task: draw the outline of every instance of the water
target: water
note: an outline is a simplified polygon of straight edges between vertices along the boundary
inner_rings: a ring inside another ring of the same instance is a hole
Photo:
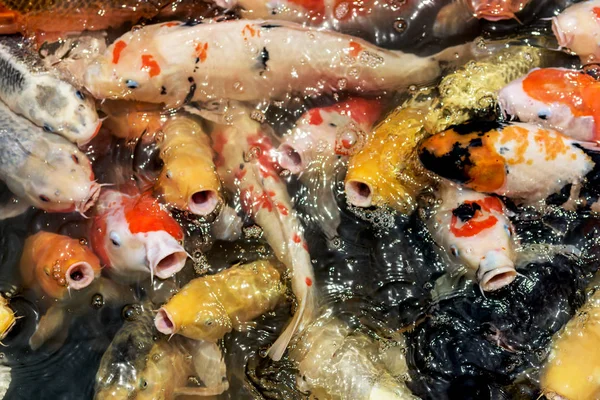
[[[396,341],[401,333],[407,346],[392,359],[405,361],[409,371],[395,377],[421,399],[540,399],[539,372],[547,357],[551,339],[586,300],[586,290],[600,265],[600,217],[588,210],[570,211],[557,207],[568,198],[570,186],[550,198],[548,207],[519,207],[506,201],[522,247],[515,282],[497,291],[482,293],[475,282],[445,273],[454,269],[427,229],[435,194],[427,189],[417,199],[417,210],[407,216],[385,207],[363,209],[348,205],[344,191],[345,160],[337,158],[322,171],[316,163],[301,178],[282,170],[279,176],[284,180],[303,225],[322,307],[349,327],[371,339],[375,346]],[[0,222],[0,292],[8,298],[19,319],[0,347],[0,364],[11,367],[11,382],[4,399],[93,399],[96,372],[105,351],[126,319],[129,304],[110,305],[96,292],[72,310],[57,335],[36,352],[29,348],[28,339],[52,303],[30,290],[23,289],[18,266],[25,237],[42,230],[68,235],[89,244],[89,221],[76,214],[51,214],[31,209],[23,215]],[[283,301],[273,310],[242,329],[227,334],[218,343],[224,355],[229,389],[215,399],[306,399],[311,394],[297,388],[298,364],[287,356],[276,362],[265,356],[266,350],[278,338],[297,305],[289,290]],[[530,35],[550,31],[547,18],[566,5],[564,0],[533,2],[523,13],[521,22],[469,21],[465,29],[441,37],[436,35],[431,20],[447,2],[423,1],[419,7],[401,1],[388,4],[393,19],[370,33],[362,22],[346,30],[381,46],[426,55],[473,38],[502,39],[516,33]],[[228,202],[243,218],[242,238],[234,241],[217,240],[212,230],[214,216],[200,218],[181,211],[173,214],[186,233],[185,248],[192,257],[176,278],[134,285],[133,292],[139,302],[149,297],[157,309],[174,291],[196,276],[218,273],[232,265],[275,256],[261,230],[251,218],[243,214],[240,198],[230,193]],[[99,182],[150,188],[162,168],[153,132],[144,132],[140,139],[96,138],[86,149]],[[258,104],[251,119],[269,124],[278,138],[294,126],[294,121],[309,108],[329,106],[344,97],[337,95],[304,98],[290,97],[289,103]],[[580,193],[590,201],[597,201],[598,174],[595,170]],[[364,53],[365,62],[380,63],[376,55]],[[205,15],[233,15],[211,8]],[[341,3],[335,13],[347,13],[349,4]],[[401,92],[389,102],[393,105],[407,95]],[[370,355],[376,366],[384,357]],[[348,82],[342,81],[337,89],[343,90]],[[191,25],[202,19],[194,14]],[[582,252],[573,254],[571,245]],[[117,38],[119,29],[109,34]]]

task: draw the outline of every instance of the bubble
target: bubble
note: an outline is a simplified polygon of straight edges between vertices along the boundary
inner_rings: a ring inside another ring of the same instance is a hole
[[[80,244],[84,246],[85,246],[89,243],[88,242],[86,238],[80,238],[79,241]]]
[[[138,304],[135,304],[131,305],[127,305],[123,307],[122,312],[121,314],[123,319],[127,321],[132,321],[136,319],[141,313],[141,308]]]
[[[263,231],[261,227],[257,225],[250,225],[252,226],[244,227],[243,229],[243,233],[245,238],[250,239],[258,239],[262,237],[263,233]]]
[[[253,110],[252,111],[250,117],[254,120],[260,123],[265,123],[266,121],[266,117],[265,113],[260,110],[255,110],[257,109]]]
[[[96,309],[99,309],[104,306],[104,299],[102,295],[98,293],[94,295],[93,295],[91,299],[91,306]]]

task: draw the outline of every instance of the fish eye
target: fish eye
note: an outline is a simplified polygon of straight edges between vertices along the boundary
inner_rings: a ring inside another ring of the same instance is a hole
[[[144,379],[141,380],[141,384],[140,386],[142,390],[146,389],[148,385],[148,382]]]
[[[509,237],[511,237],[513,235],[513,231],[511,227],[507,225],[504,225],[504,229],[505,229]]]
[[[76,97],[77,97],[81,100],[85,100],[85,97],[83,93],[79,90],[78,89],[75,93]]]
[[[39,198],[42,202],[49,202],[50,200],[47,196],[43,195],[40,195]]]
[[[46,132],[54,132],[54,130],[50,125],[46,124],[45,125],[44,123],[43,128]]]
[[[125,82],[126,86],[131,89],[134,89],[139,87],[139,85],[136,81],[128,79]]]
[[[109,236],[110,239],[112,243],[115,247],[120,247],[121,245],[121,240],[119,236],[116,232],[112,231]]]
[[[211,319],[207,319],[205,322],[205,326],[210,327],[214,324],[214,321]]]
[[[451,253],[454,257],[458,257],[459,256],[459,252],[458,248],[454,245],[453,244],[450,248]]]
[[[78,156],[75,154],[74,153],[71,157],[73,161],[77,164],[79,164],[80,161],[79,160]]]

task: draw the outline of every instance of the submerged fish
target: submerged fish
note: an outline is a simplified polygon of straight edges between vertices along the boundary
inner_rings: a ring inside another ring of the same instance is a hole
[[[440,195],[442,202],[429,222],[430,230],[435,241],[445,250],[451,254],[453,259],[465,266],[470,276],[475,278],[483,291],[494,291],[509,284],[516,278],[515,263],[516,258],[514,236],[514,228],[505,213],[505,207],[501,200],[494,196],[487,195],[446,184],[442,189]]]
[[[594,400],[600,397],[600,350],[597,345],[600,334],[600,291],[596,290],[588,299],[586,304],[578,311],[562,330],[554,336],[550,354],[541,374],[540,386],[547,399],[554,400]]]
[[[215,168],[210,140],[198,120],[191,116],[180,115],[170,118],[161,129],[162,137],[158,144],[163,165],[161,173],[155,185],[163,201],[171,207],[202,216],[206,216],[212,213],[223,201],[221,193],[221,184]]]
[[[427,115],[425,126],[428,132],[433,134],[446,129],[450,126],[462,123],[474,118],[484,117],[494,113],[497,103],[497,92],[509,83],[527,73],[533,68],[545,66],[552,61],[556,61],[556,52],[529,46],[512,46],[482,60],[468,62],[465,66],[452,73],[445,75],[438,86],[439,96],[434,103],[431,110]]]
[[[531,203],[542,200],[559,191],[567,184],[580,182],[595,165],[590,156],[581,149],[580,143],[569,138],[556,131],[525,123],[503,124],[494,122],[459,125],[426,139],[421,145],[419,151],[420,160],[426,168],[443,177],[480,192],[498,194],[526,203]]]
[[[234,108],[224,119],[231,117],[232,125],[215,124],[211,136],[215,153],[217,170],[227,189],[239,196],[243,211],[263,229],[265,238],[277,257],[287,268],[291,276],[291,285],[298,304],[292,320],[269,350],[269,356],[277,361],[281,358],[294,333],[312,320],[316,299],[315,279],[311,260],[301,223],[293,208],[286,184],[279,176],[276,164],[273,144],[259,123],[251,119],[247,110]]]
[[[579,56],[583,64],[594,63],[600,62],[600,47],[598,44],[600,41],[600,24],[597,22],[600,14],[600,0],[590,0],[576,3],[567,8],[557,16],[552,19],[552,28],[559,45],[570,50]]]
[[[84,84],[96,98],[123,99],[162,103],[175,108],[189,101],[211,101],[217,99],[252,101],[285,100],[293,93],[312,95],[343,90],[358,93],[390,91],[435,80],[442,72],[442,64],[450,66],[459,63],[473,52],[471,44],[449,48],[434,56],[421,58],[412,54],[385,50],[352,36],[306,28],[292,23],[265,20],[238,20],[188,26],[177,22],[150,25],[125,34],[110,46],[88,69]],[[293,43],[300,51],[289,53],[289,43]]]
[[[525,76],[512,82],[501,90],[498,95],[499,104],[504,114],[516,117],[523,122],[533,122],[546,127],[555,129],[572,138],[584,141],[595,141],[600,140],[600,82],[582,71],[559,68],[544,68],[533,70]]]
[[[156,104],[122,101],[105,101],[101,106],[101,111],[107,114],[107,118],[103,124],[103,127],[107,128],[113,136],[124,139],[132,140],[141,138],[145,134],[152,134],[159,131],[167,120],[167,116],[162,113],[163,109]]]
[[[101,124],[95,108],[93,99],[86,97],[82,91],[63,81],[54,76],[43,64],[38,55],[30,49],[23,39],[11,36],[0,37],[0,99],[13,111],[49,132],[56,133],[79,145],[83,145],[92,139],[98,132]]]
[[[237,329],[261,315],[274,309],[283,296],[285,288],[280,279],[280,274],[270,261],[261,260],[246,264],[233,266],[215,275],[210,275],[194,279],[185,286],[164,305],[159,310],[155,320],[155,325],[158,331],[168,335],[177,334],[193,339],[215,342],[233,329]]]
[[[180,243],[185,238],[182,229],[169,213],[161,207],[157,200],[147,193],[134,195],[130,195],[114,190],[104,190],[99,199],[92,225],[90,236],[92,246],[109,273],[122,282],[132,282],[155,276],[161,279],[169,278],[181,270],[187,258],[187,254]]]
[[[377,341],[365,333],[353,330],[340,320],[326,313],[319,318],[296,338],[289,357],[297,363],[299,374],[297,378],[298,389],[320,398],[332,398],[346,400],[418,400],[401,379],[396,377],[388,369],[385,352]],[[408,375],[408,367],[402,354],[407,350],[402,340],[388,347],[387,352],[395,351],[394,363],[402,365],[398,374]]]
[[[403,213],[410,214],[416,206],[416,197],[423,188],[428,184],[430,180],[418,161],[416,149],[418,144],[426,134],[424,127],[424,119],[433,99],[426,90],[392,112],[377,126],[360,151],[351,156],[345,180],[345,191],[348,202],[355,206],[364,207],[388,205]]]
[[[0,102],[0,179],[4,181],[14,195],[25,203],[50,212],[76,212],[84,213],[95,203],[100,191],[100,186],[94,180],[94,176],[89,159],[76,146],[60,136],[46,133],[39,127],[25,119],[14,114],[4,103]]]

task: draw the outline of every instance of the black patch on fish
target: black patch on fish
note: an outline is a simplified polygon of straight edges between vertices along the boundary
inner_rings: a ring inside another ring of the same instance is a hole
[[[14,67],[13,63],[6,59],[3,56],[0,60],[0,84],[5,92],[10,93],[23,89],[25,78],[23,74],[18,70]]]
[[[476,139],[472,139],[469,143],[469,147],[481,147],[483,146],[482,139],[480,138],[474,138]]]
[[[184,26],[192,27],[203,23],[201,20],[191,19],[186,21],[185,22],[183,25]]]
[[[450,129],[461,135],[473,134],[478,132],[485,133],[493,130],[497,130],[507,125],[506,123],[502,123],[494,121],[477,120],[458,125],[454,125],[448,128],[450,131]]]
[[[260,25],[262,29],[269,30],[274,28],[278,28],[282,26],[282,25],[273,24],[265,23]]]
[[[504,155],[505,153],[509,151],[509,148],[503,146],[499,149],[499,153],[500,155]]]
[[[433,172],[447,179],[461,183],[468,183],[471,179],[466,172],[466,167],[474,164],[470,161],[470,155],[469,148],[461,147],[460,143],[455,143],[451,151],[439,157],[424,147],[419,153],[419,158],[424,167]]]
[[[539,112],[541,113],[538,113],[538,118],[543,119],[541,120],[546,120],[548,117],[549,116],[545,113],[543,112]]]
[[[196,83],[194,81],[193,77],[188,77],[188,82],[190,82],[191,83],[189,91],[184,100],[184,104],[186,104],[190,102],[192,100],[195,93],[195,91],[197,87]]]
[[[452,214],[457,217],[463,222],[466,222],[473,218],[477,211],[481,210],[481,206],[476,203],[463,203],[452,211]]]
[[[165,86],[161,86],[161,90],[160,94],[162,95],[166,95],[167,93],[166,88]]]
[[[267,70],[267,63],[269,60],[270,59],[268,50],[264,46],[259,56],[259,61],[262,69],[261,74],[266,70]]]

